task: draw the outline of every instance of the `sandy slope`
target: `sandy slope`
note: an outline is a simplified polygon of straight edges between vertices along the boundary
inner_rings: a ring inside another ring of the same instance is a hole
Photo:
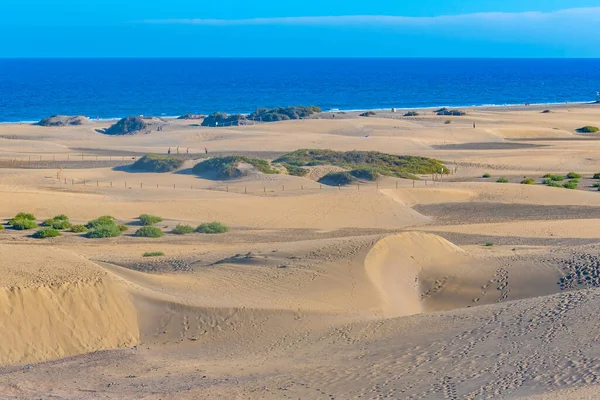
[[[552,113],[542,115],[540,107],[470,110],[467,117],[440,118],[427,113],[413,119],[382,111],[377,118],[360,118],[354,115],[219,129],[193,127],[184,121],[168,121],[162,133],[112,138],[95,132],[108,124],[95,122],[79,127],[51,128],[23,125],[0,125],[0,209],[5,219],[20,211],[34,212],[41,220],[63,212],[78,224],[107,213],[130,226],[130,234],[114,239],[92,240],[68,233],[58,238],[37,241],[21,231],[0,231],[0,398],[119,399],[232,399],[365,399],[573,399],[598,397],[600,355],[597,310],[600,305],[600,243],[598,226],[600,194],[591,188],[591,174],[600,171],[600,139],[578,135],[574,129],[596,122],[600,111],[596,106],[555,106]],[[177,146],[192,153],[233,152],[270,158],[297,148],[355,149],[437,157],[458,170],[441,182],[382,179],[378,185],[323,189],[315,181],[327,168],[317,167],[307,178],[253,174],[235,181],[217,182],[190,175],[191,160],[175,174],[133,173],[122,165],[149,151],[161,153]],[[213,236],[194,235],[144,239],[131,236],[141,212],[164,216],[161,227],[218,220],[231,226],[231,233]],[[573,170],[586,175],[580,191],[494,182],[504,175],[519,183],[523,176],[539,178],[545,173],[565,173]],[[163,251],[165,257],[143,258],[146,251]],[[489,181],[480,178],[484,171],[494,175]]]

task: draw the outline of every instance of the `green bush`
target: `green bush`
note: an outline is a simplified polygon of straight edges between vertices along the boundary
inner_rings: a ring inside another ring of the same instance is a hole
[[[577,173],[573,172],[570,172],[565,176],[569,179],[580,179],[581,177],[581,175]]]
[[[377,114],[373,111],[368,111],[364,112],[360,114],[358,115],[362,117],[367,117],[374,116]]]
[[[282,107],[270,109],[260,108],[246,117],[251,120],[260,120],[264,122],[269,122],[293,119],[298,119],[307,117],[315,113],[321,113],[322,111],[319,107],[313,106],[294,106],[290,107]]]
[[[54,217],[54,218],[46,220],[41,225],[45,226],[60,230],[69,229],[73,226],[72,225],[66,216],[62,215],[60,215],[61,218]]]
[[[407,117],[419,116],[419,113],[415,111],[410,111],[406,113],[405,112],[404,116]]]
[[[36,218],[32,213],[28,213],[20,212],[13,218],[16,219],[22,219],[35,221],[36,219]]]
[[[553,181],[557,182],[564,181],[565,179],[565,177],[561,175],[547,174],[543,176],[545,177],[547,181]]]
[[[116,226],[115,222],[115,218],[111,216],[102,216],[94,220],[89,221],[86,225],[86,228],[91,229],[92,229],[98,226],[112,225]]]
[[[484,245],[487,247],[492,247],[494,244],[492,242],[488,242]]]
[[[491,178],[491,174],[487,173],[484,173],[482,176],[482,178]]]
[[[46,228],[42,228],[33,234],[34,239],[35,238],[45,238],[61,236],[61,232],[59,230],[49,227],[44,227]]]
[[[594,187],[600,188],[600,182],[597,182],[592,185]]]
[[[162,252],[145,252],[143,255],[143,257],[154,257],[162,256],[166,255]]]
[[[509,181],[509,180],[503,177],[499,178],[498,179],[496,182],[501,183],[508,183]]]
[[[563,188],[563,185],[560,183],[555,181],[549,180],[545,180],[543,183],[550,187],[554,187]]]
[[[12,220],[8,222],[12,225],[13,229],[18,230],[26,230],[33,229],[37,227],[37,225],[36,221],[28,219],[12,219]]]
[[[349,172],[350,174],[356,178],[363,180],[370,181],[374,181],[378,179],[379,178],[379,174],[375,169],[369,168],[359,168],[361,169],[356,169]]]
[[[600,173],[596,173],[593,175],[593,179],[600,179]]]
[[[447,120],[443,123],[446,124],[450,124],[453,122],[451,120]]]
[[[71,227],[71,232],[78,233],[84,233],[88,231],[88,227],[87,229],[86,226],[82,225],[75,225]]]
[[[172,231],[172,233],[182,235],[191,233],[195,232],[195,228],[189,225],[183,224],[178,224]]]
[[[121,235],[121,232],[118,226],[114,222],[110,224],[100,225],[96,225],[87,232],[87,238],[102,238],[117,237]]]
[[[120,224],[116,226],[118,227],[118,228],[121,232],[125,232],[128,231],[129,228],[125,225],[124,224]]]
[[[308,174],[309,170],[305,168],[295,166],[290,164],[284,163],[282,165],[287,171],[289,175],[296,176],[305,176]]]
[[[523,180],[522,179],[521,184],[524,184],[531,185],[535,183],[534,179],[530,178],[527,178]]]
[[[595,133],[600,131],[600,128],[599,128],[595,126],[585,126],[578,129],[577,130],[578,132],[583,133]]]
[[[578,180],[570,180],[563,184],[563,186],[564,188],[569,189],[577,189],[579,182]]]
[[[139,216],[139,218],[141,225],[146,226],[154,225],[155,224],[163,221],[162,217],[147,214],[143,214]]]
[[[143,117],[137,116],[130,116],[123,118],[116,123],[111,126],[102,132],[109,135],[123,135],[128,134],[147,129],[148,125],[144,120]]]
[[[210,223],[205,223],[201,224],[196,228],[196,232],[208,234],[216,234],[228,232],[228,227],[221,223],[217,222],[212,222]]]
[[[140,237],[158,238],[163,236],[164,232],[159,228],[154,226],[143,226],[143,227],[139,229],[135,232],[135,236]]]
[[[238,167],[240,163],[250,164],[260,172],[266,174],[277,174],[280,172],[276,169],[272,168],[268,161],[260,159],[256,159],[243,156],[225,156],[223,157],[216,157],[202,161],[194,166],[192,170],[194,174],[215,173],[217,179],[226,179],[235,178],[243,175],[243,173]]]
[[[445,108],[445,107],[435,111],[435,113],[439,116],[463,116],[467,114],[467,113],[461,110],[451,109]]]
[[[4,225],[0,224],[0,231],[6,230],[5,229]]]
[[[64,215],[65,214],[61,214],[56,216],[52,219],[57,220],[69,220],[68,216]]]
[[[131,167],[132,169],[141,171],[163,173],[170,172],[178,169],[182,167],[185,160],[169,156],[159,155],[155,154],[147,154],[136,161]]]
[[[323,176],[318,182],[326,185],[335,186],[344,186],[357,182],[356,178],[349,172],[332,172]]]

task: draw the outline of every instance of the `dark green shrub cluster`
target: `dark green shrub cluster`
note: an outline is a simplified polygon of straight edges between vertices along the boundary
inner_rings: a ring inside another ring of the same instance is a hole
[[[282,107],[270,109],[262,108],[257,109],[256,111],[250,114],[247,118],[254,121],[259,120],[264,122],[268,122],[299,119],[307,117],[313,114],[323,112],[318,106],[293,106],[291,107]]]
[[[88,231],[88,228],[84,225],[75,225],[71,227],[71,232],[78,233],[84,233]]]
[[[319,182],[327,185],[336,186],[345,186],[356,182],[356,178],[349,172],[332,172],[325,175],[319,180]]]
[[[579,174],[574,172],[570,172],[565,176],[569,179],[580,179],[582,176]]]
[[[225,156],[223,157],[217,157],[202,161],[193,167],[193,173],[198,174],[215,173],[217,179],[228,179],[242,176],[243,172],[238,168],[240,163],[250,164],[260,172],[266,174],[278,174],[279,172],[270,165],[268,161],[260,159],[256,159],[243,156]]]
[[[374,116],[377,114],[373,111],[368,111],[364,112],[360,114],[358,115],[362,117],[367,117]]]
[[[554,181],[550,180],[546,180],[542,182],[550,187],[554,187],[563,188],[563,184],[562,184],[559,182]]]
[[[115,218],[107,215],[108,216],[102,216],[96,219],[90,221],[86,224],[86,228],[91,229],[92,229],[98,226],[105,225],[114,225],[116,226],[115,222]]]
[[[547,174],[543,176],[545,179],[546,180],[542,183],[547,183],[547,181],[551,181],[560,182],[565,180],[565,177],[561,175]]]
[[[577,189],[579,182],[579,180],[575,179],[573,179],[568,181],[563,184],[563,187],[567,189]]]
[[[143,255],[143,257],[154,257],[162,256],[166,255],[162,252],[145,252]]]
[[[595,133],[600,131],[600,128],[599,128],[595,126],[585,126],[578,129],[577,130],[578,132],[583,133]]]
[[[551,113],[551,110],[547,109],[545,111],[544,109],[541,113],[547,114],[545,113]]]
[[[48,227],[44,227],[39,230],[32,235],[35,238],[45,238],[56,237],[61,236],[61,232],[58,230],[54,228]]]
[[[205,223],[201,224],[196,228],[196,232],[207,234],[218,234],[228,232],[229,228],[223,224],[219,222],[212,222],[210,223]]]
[[[115,218],[111,216],[103,216],[89,222],[84,226],[88,229],[87,236],[89,238],[99,238],[116,237],[120,236],[122,232],[115,222]]]
[[[123,118],[108,128],[104,130],[104,133],[110,135],[122,135],[134,133],[143,130],[147,129],[148,125],[141,116],[129,116],[124,118]]]
[[[508,183],[509,181],[509,180],[503,177],[499,177],[501,178],[498,178],[496,182],[501,183]]]
[[[535,183],[535,182],[533,178],[526,178],[520,182],[522,183],[520,184],[524,184],[531,185]]]
[[[309,170],[305,168],[299,167],[290,164],[284,163],[282,165],[287,171],[289,175],[298,176],[305,176],[308,174]]]
[[[453,122],[451,120],[447,120],[443,123],[446,124],[450,124]]]
[[[596,173],[593,175],[593,179],[600,179],[600,173]]]
[[[15,217],[11,218],[8,222],[9,225],[12,225],[13,229],[18,230],[26,230],[33,229],[37,227],[36,219],[33,214],[29,213],[19,212]]]
[[[352,176],[361,180],[370,181],[374,181],[378,179],[380,175],[375,169],[371,168],[359,168],[361,169],[356,169],[349,172]]]
[[[59,230],[69,229],[73,227],[69,220],[67,216],[60,214],[62,215],[58,215],[53,218],[45,220],[42,224],[44,226],[53,228]]]
[[[409,179],[419,179],[413,174],[422,174],[441,173],[443,168],[444,173],[449,173],[448,169],[441,161],[429,158],[410,156],[400,156],[371,151],[355,151],[343,152],[330,150],[310,149],[301,149],[285,155],[274,161],[284,163],[300,167],[305,166],[328,165],[335,165],[349,170],[370,169],[381,175],[399,177]]]
[[[195,232],[195,228],[189,225],[183,224],[178,224],[172,231],[172,233],[181,235],[188,234]]]
[[[164,221],[161,217],[147,214],[143,214],[139,216],[139,218],[141,225],[146,226],[153,225],[157,223]]]
[[[486,178],[487,180],[487,178],[491,178],[491,174],[487,173],[484,173],[482,176],[482,178]]]
[[[0,224],[0,231],[6,230],[5,229],[4,225]]]
[[[404,116],[407,117],[419,116],[419,113],[415,111],[411,111],[406,113],[405,112]]]
[[[157,238],[161,237],[165,234],[164,233],[160,228],[153,226],[143,226],[143,227],[139,229],[135,232],[135,236],[140,237]]]
[[[444,107],[435,111],[435,113],[439,116],[462,116],[466,115],[466,112],[462,111],[463,110],[449,109]]]
[[[215,127],[232,126],[236,126],[242,124],[244,124],[246,120],[246,116],[239,114],[230,115],[226,113],[216,112],[209,115],[204,118],[201,124],[203,126]]]
[[[592,185],[592,186],[598,188],[600,188],[600,182],[597,182]]]
[[[183,164],[185,160],[169,156],[159,155],[150,153],[137,160],[131,167],[132,169],[141,171],[162,173],[169,172],[179,169]]]

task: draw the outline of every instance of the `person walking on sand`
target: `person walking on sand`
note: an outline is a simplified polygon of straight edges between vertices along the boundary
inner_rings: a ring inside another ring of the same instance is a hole
[[[189,154],[189,146],[186,150],[186,154]]]
[[[205,154],[207,155],[208,154],[208,150],[206,146],[205,148]]]
[[[474,121],[473,123],[473,129],[477,128],[476,127],[476,125]]]
[[[171,149],[169,146],[168,151],[168,155],[172,154],[171,153]]]
[[[179,146],[177,146],[176,151],[178,155],[180,153]]]

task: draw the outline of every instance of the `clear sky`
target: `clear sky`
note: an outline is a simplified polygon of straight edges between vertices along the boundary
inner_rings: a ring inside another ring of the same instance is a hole
[[[600,0],[228,0],[0,0],[0,57],[600,57]]]

